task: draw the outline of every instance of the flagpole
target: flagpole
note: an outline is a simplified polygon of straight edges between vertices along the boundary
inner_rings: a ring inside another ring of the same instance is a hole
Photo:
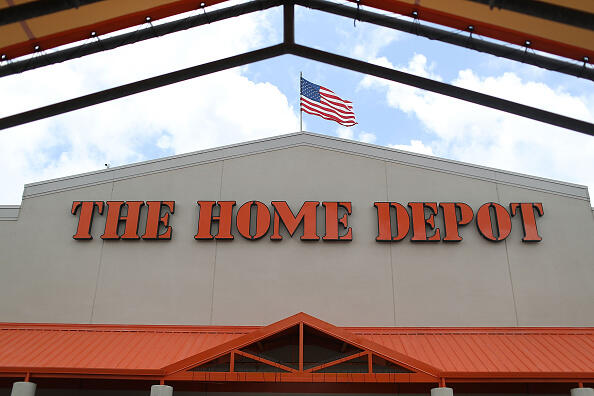
[[[301,86],[302,72],[300,72],[299,90],[299,99],[298,104],[299,102],[300,120],[300,132],[304,131],[303,130],[302,123],[302,116],[301,101],[301,97],[300,99],[301,93]]]

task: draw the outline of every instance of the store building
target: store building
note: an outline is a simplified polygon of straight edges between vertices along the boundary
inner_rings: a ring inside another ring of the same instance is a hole
[[[593,395],[594,379],[594,216],[586,187],[309,133],[297,133],[27,185],[21,207],[0,206],[0,395],[141,395],[180,394],[335,394],[449,394],[557,394]]]

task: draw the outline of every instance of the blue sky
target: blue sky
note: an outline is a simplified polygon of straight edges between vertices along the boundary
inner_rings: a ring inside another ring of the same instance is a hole
[[[358,126],[344,129],[334,122],[304,114],[304,128],[309,131],[363,141],[528,174],[586,185],[594,192],[594,138],[486,108],[292,56],[285,56],[200,78],[0,132],[0,164],[3,168],[0,204],[20,204],[24,183],[100,169],[107,163],[114,166],[264,137],[298,131],[298,79],[300,71],[308,80],[334,90],[338,95],[354,102]],[[582,119],[594,122],[594,84],[590,81],[552,72],[411,35],[343,18],[296,7],[296,38],[299,43],[391,67]],[[46,104],[276,43],[281,40],[281,9],[272,10],[197,28],[14,76],[0,79],[0,117]]]

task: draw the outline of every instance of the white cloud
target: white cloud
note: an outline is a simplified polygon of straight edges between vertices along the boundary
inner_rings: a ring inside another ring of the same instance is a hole
[[[367,60],[376,58],[380,51],[401,37],[401,33],[392,29],[381,27],[373,27],[370,25],[362,25],[357,28],[357,40],[348,40],[352,43],[353,41],[357,43],[351,48],[351,56],[358,58]]]
[[[420,140],[411,140],[409,145],[397,144],[387,145],[390,147],[395,149],[402,150],[428,155],[434,155],[433,151],[431,147],[426,145]]]
[[[357,140],[366,143],[373,143],[377,140],[377,136],[373,133],[361,132],[355,138],[355,131],[350,127],[338,127],[336,132],[337,136],[344,139]]]
[[[353,129],[346,127],[338,127],[337,132],[337,136],[341,137],[339,138],[354,140],[354,133]]]
[[[363,132],[359,134],[359,141],[366,143],[374,143],[377,139],[376,135],[372,133],[367,133]]]
[[[5,130],[0,132],[0,165],[3,170],[0,181],[4,187],[0,192],[0,204],[20,204],[23,183],[100,169],[108,162],[113,166],[165,155],[185,152],[294,131],[298,122],[296,112],[278,88],[268,83],[254,83],[244,76],[241,68],[236,68],[44,120]],[[275,37],[267,22],[267,13],[257,13],[163,37],[80,59],[0,79],[0,91],[10,95],[0,95],[0,117],[113,86],[199,64],[269,44]],[[218,39],[205,41],[206,37]]]
[[[430,145],[434,154],[467,162],[586,185],[594,192],[594,139],[585,135],[429,92],[367,76],[360,83],[361,89],[375,89],[385,93],[388,105],[417,117],[433,137]],[[523,80],[514,73],[505,73],[497,76],[481,77],[471,70],[460,70],[452,84],[574,117],[590,121],[594,120],[594,101],[592,97],[580,97],[572,95],[561,88],[554,88],[543,83]],[[436,79],[424,55],[415,55],[407,66],[399,69]],[[385,64],[389,62],[384,58],[375,61]]]

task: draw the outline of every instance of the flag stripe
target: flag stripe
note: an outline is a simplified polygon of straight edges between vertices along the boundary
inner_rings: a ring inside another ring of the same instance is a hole
[[[354,119],[355,117],[352,112],[346,112],[341,109],[337,109],[325,103],[318,102],[312,101],[302,96],[302,102],[308,104],[312,107],[320,108],[320,111],[323,111],[332,113],[339,117],[346,118],[350,118]]]
[[[309,114],[316,115],[328,120],[332,120],[344,126],[352,126],[356,124],[352,101],[342,99],[332,91],[324,87],[315,84],[301,78],[300,84],[301,88],[301,96],[300,100],[301,110]]]
[[[333,120],[339,123],[344,124],[352,125],[356,124],[355,120],[342,120],[339,118],[333,115],[328,113],[322,112],[305,104],[304,104],[302,108],[303,110],[304,111],[310,114],[317,115],[330,120]]]
[[[352,110],[352,106],[353,107],[351,102],[347,102],[335,96],[326,94],[320,90],[320,98],[325,100],[333,104],[338,106],[343,107],[347,110]]]
[[[320,87],[320,93],[325,95],[327,97],[346,103],[351,104],[352,102],[342,99],[339,97],[332,91],[323,87]]]
[[[317,113],[326,115],[335,119],[338,121],[343,121],[349,123],[355,122],[355,118],[350,118],[346,119],[338,116],[332,113],[320,110],[320,109],[309,105],[305,103],[303,103],[303,109],[308,109],[308,110],[317,112]]]
[[[319,115],[322,115],[330,117],[334,120],[338,122],[355,123],[355,119],[353,118],[348,119],[344,119],[332,114],[327,112],[321,111],[318,108],[307,105],[309,104],[303,103],[302,108],[302,109],[307,110],[309,110],[310,114],[314,112]]]
[[[343,117],[349,117],[354,118],[354,114],[350,111],[344,111],[344,109],[338,109],[324,102],[318,102],[309,100],[308,98],[302,97],[302,101],[309,103],[311,106],[315,106],[320,108],[320,110],[334,113],[338,116]]]
[[[326,114],[315,111],[311,111],[303,107],[302,110],[307,113],[314,115],[316,115],[328,120],[334,121],[344,126],[352,126],[358,123],[351,121],[342,121],[338,119],[335,117],[327,115]]]
[[[332,102],[334,101],[330,100],[323,95],[321,95],[321,102],[325,102],[326,103],[330,106],[335,106],[333,107],[339,108],[347,112],[352,112],[352,106],[350,107],[342,103]]]

